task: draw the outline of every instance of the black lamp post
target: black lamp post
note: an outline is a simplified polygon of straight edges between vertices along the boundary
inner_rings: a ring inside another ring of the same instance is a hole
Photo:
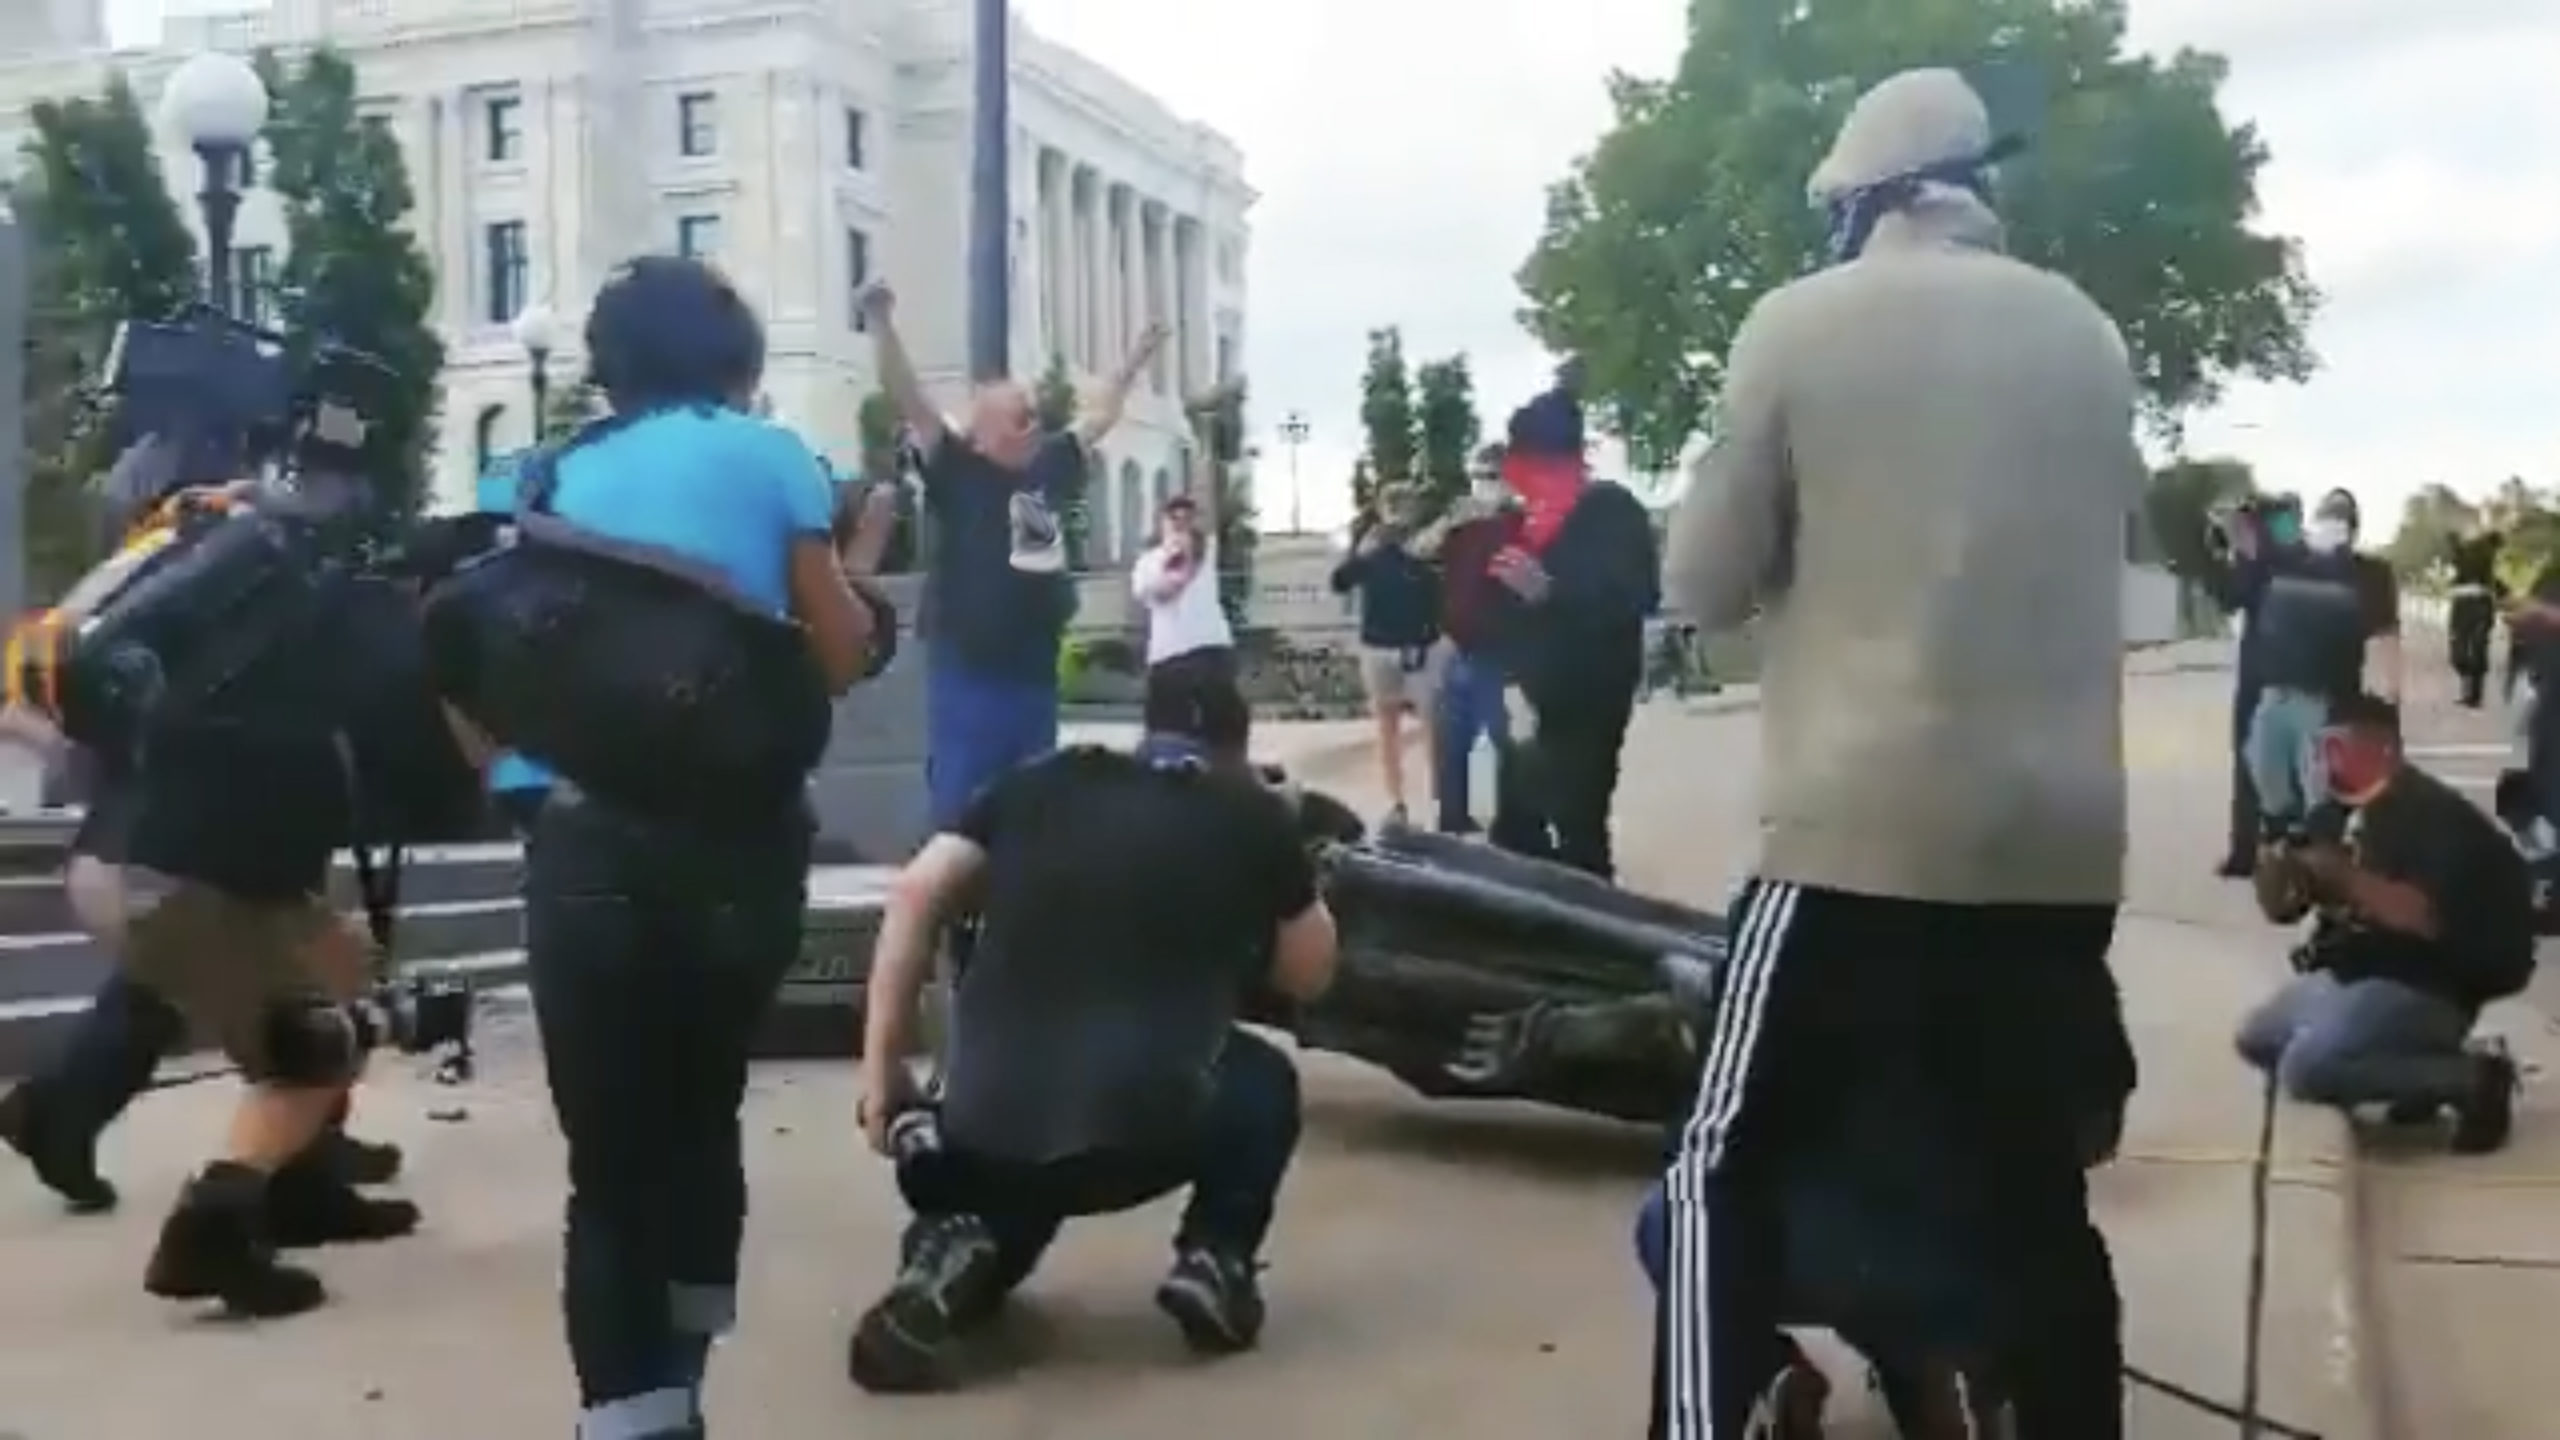
[[[968,231],[967,306],[971,378],[990,381],[1007,375],[1010,364],[1010,60],[1009,5],[1006,0],[973,0],[972,137]]]
[[[547,437],[548,362],[556,340],[556,322],[548,306],[536,302],[519,313],[512,323],[512,334],[527,353],[533,417],[531,431],[535,444],[540,445]]]
[[[244,157],[268,118],[270,98],[251,63],[234,54],[203,51],[182,63],[168,80],[162,103],[165,121],[189,142],[203,164],[203,184],[198,196],[206,234],[205,289],[207,302],[225,314],[233,313],[233,236],[241,195],[238,187]]]

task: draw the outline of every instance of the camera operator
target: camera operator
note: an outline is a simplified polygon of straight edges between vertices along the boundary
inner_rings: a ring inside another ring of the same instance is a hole
[[[2330,1105],[2388,1104],[2398,1119],[2429,1119],[2448,1108],[2458,1117],[2452,1146],[2464,1154],[2503,1147],[2511,1127],[2517,1066],[2504,1052],[2465,1049],[2481,1007],[2523,989],[2534,966],[2534,912],[2527,866],[2503,831],[2468,799],[2407,761],[2399,748],[2397,707],[2362,694],[2338,703],[2321,738],[2333,791],[2354,814],[2345,845],[2318,841],[2284,860],[2281,884],[2263,889],[2270,919],[2290,924],[2316,905],[2324,912],[2295,959],[2304,972],[2248,1017],[2237,1036],[2238,1051],[2300,1101]]]
[[[1203,670],[1159,667],[1147,679],[1144,740],[1136,754],[1073,748],[1000,778],[905,868],[892,891],[869,975],[860,1121],[873,1148],[895,1158],[900,1189],[915,1213],[890,1290],[863,1315],[849,1345],[849,1375],[868,1391],[931,1390],[958,1384],[955,1346],[1028,1277],[1066,1219],[1128,1210],[1185,1185],[1191,1194],[1156,1301],[1202,1354],[1240,1352],[1256,1343],[1265,1317],[1255,1266],[1301,1126],[1297,1073],[1277,1048],[1235,1024],[1249,992],[1267,988],[1301,1001],[1324,991],[1336,966],[1335,932],[1295,817],[1244,765],[1250,715],[1233,679]],[[940,925],[974,900],[982,930],[956,986],[942,1098],[928,1111],[911,1088],[904,1060]]]
[[[95,1147],[104,1130],[149,1086],[158,1064],[186,1042],[186,1020],[170,1002],[119,971],[102,986],[67,1044],[46,1067],[0,1098],[0,1137],[21,1153],[75,1214],[113,1209],[118,1193],[95,1169]],[[341,1099],[323,1136],[283,1169],[269,1188],[270,1239],[289,1247],[404,1234],[415,1218],[404,1204],[366,1202],[347,1186],[385,1183],[397,1176],[402,1158],[396,1146],[357,1140],[344,1133],[347,1104]],[[79,778],[86,811],[71,844],[64,883],[83,931],[113,950],[124,944],[128,909],[124,864],[140,790],[137,768],[128,756],[71,745],[32,711],[18,711],[38,747],[65,753]],[[151,523],[175,505],[245,502],[255,491],[252,482],[188,489],[174,486],[173,449],[151,436],[129,448],[102,484],[108,542],[123,551],[146,536]],[[86,580],[64,604],[77,604]]]
[[[2214,567],[2205,577],[2210,593],[2227,614],[2239,617],[2242,626],[2237,646],[2231,729],[2231,798],[2225,855],[2217,871],[2225,879],[2247,879],[2254,871],[2262,826],[2258,796],[2248,764],[2248,735],[2264,689],[2261,632],[2256,616],[2273,556],[2301,544],[2301,518],[2298,502],[2291,496],[2253,497],[2215,516],[2206,536]]]
[[[747,1198],[739,1121],[751,1035],[800,949],[814,820],[797,785],[771,805],[743,799],[718,816],[636,806],[582,788],[568,756],[545,756],[557,776],[527,838],[527,955],[551,1100],[569,1152],[563,1307],[586,1435],[645,1440],[703,1436],[701,1395],[713,1342],[732,1326]],[[627,263],[596,294],[584,338],[595,378],[613,412],[527,464],[550,468],[549,510],[563,523],[631,551],[664,554],[715,575],[736,606],[793,619],[827,689],[840,695],[866,673],[883,621],[848,581],[875,565],[895,515],[890,487],[878,487],[841,552],[831,539],[837,498],[820,461],[792,431],[747,413],[764,370],[763,326],[725,277],[698,261],[653,255]],[[601,633],[617,663],[645,664],[646,638]],[[588,702],[566,693],[550,699],[571,711]]]

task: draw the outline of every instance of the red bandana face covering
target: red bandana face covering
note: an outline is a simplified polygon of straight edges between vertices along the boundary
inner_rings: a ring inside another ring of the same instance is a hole
[[[1503,460],[1503,479],[1523,503],[1522,545],[1533,554],[1541,552],[1560,529],[1585,484],[1587,471],[1583,459],[1513,454]]]

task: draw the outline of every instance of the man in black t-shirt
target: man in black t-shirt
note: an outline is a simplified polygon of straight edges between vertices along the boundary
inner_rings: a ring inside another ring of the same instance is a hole
[[[2512,1122],[2516,1066],[2502,1051],[2467,1048],[2469,1034],[2483,1005],[2521,990],[2534,967],[2534,909],[2524,861],[2499,826],[2461,794],[2406,762],[2398,750],[2396,706],[2361,695],[2341,703],[2321,741],[2335,794],[2353,813],[2345,845],[2317,842],[2289,857],[2288,906],[2269,905],[2269,917],[2288,924],[2312,904],[2322,912],[2296,958],[2304,972],[2245,1020],[2236,1043],[2245,1059],[2275,1074],[2294,1099],[2332,1105],[2387,1104],[2403,1119],[2455,1111],[2455,1148],[2470,1154],[2502,1147]]]
[[[1074,748],[1001,776],[911,862],[892,891],[869,972],[862,1119],[873,1147],[896,1158],[899,1187],[915,1212],[893,1286],[859,1321],[848,1360],[852,1379],[873,1391],[935,1390],[953,1383],[951,1346],[1029,1274],[1066,1219],[1127,1209],[1184,1186],[1191,1192],[1158,1302],[1202,1353],[1236,1352],[1256,1342],[1263,1316],[1255,1265],[1300,1128],[1297,1075],[1287,1058],[1236,1023],[1247,993],[1267,987],[1303,1001],[1331,982],[1335,933],[1292,812],[1244,764],[1248,711],[1231,678],[1175,666],[1149,675],[1145,740],[1137,754]],[[972,900],[981,929],[955,985],[942,1091],[933,1111],[920,1108],[902,1064],[939,924]]]

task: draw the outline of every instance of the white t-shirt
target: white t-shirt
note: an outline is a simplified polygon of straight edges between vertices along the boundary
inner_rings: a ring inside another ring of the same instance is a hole
[[[1233,647],[1235,637],[1218,596],[1215,544],[1205,545],[1200,560],[1183,586],[1168,598],[1159,599],[1152,592],[1165,581],[1170,553],[1162,543],[1142,553],[1132,570],[1132,593],[1149,614],[1147,662],[1151,666],[1196,650]]]

